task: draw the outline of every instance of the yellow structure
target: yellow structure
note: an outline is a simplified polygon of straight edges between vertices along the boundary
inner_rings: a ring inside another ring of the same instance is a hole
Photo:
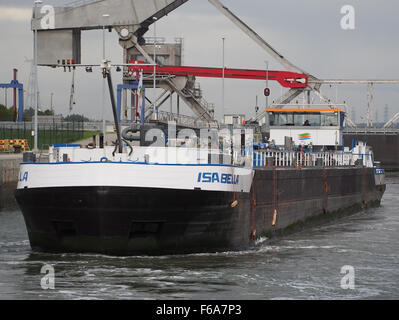
[[[0,152],[12,152],[16,150],[15,146],[20,146],[22,151],[28,151],[30,150],[27,139],[2,139],[4,140],[0,140]]]

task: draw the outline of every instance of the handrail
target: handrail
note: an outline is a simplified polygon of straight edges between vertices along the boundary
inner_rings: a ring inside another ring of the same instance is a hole
[[[335,166],[355,166],[360,162],[357,160],[361,159],[363,164],[369,166],[373,166],[374,159],[372,153],[368,154],[355,154],[351,152],[342,152],[337,151],[329,152],[309,152],[287,151],[281,151],[263,150],[261,151],[254,151],[254,156],[253,163],[254,167],[274,166],[281,167],[290,167],[294,166],[309,167],[324,166],[328,167]]]

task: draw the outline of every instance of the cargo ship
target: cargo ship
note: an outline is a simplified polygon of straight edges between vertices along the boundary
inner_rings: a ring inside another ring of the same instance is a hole
[[[205,129],[207,137],[196,139],[194,130],[191,136],[184,133],[183,138],[160,130],[166,142],[165,146],[132,145],[125,134],[123,148],[101,146],[91,149],[76,145],[55,145],[50,148],[49,161],[39,163],[28,153],[21,165],[19,181],[15,195],[24,217],[32,250],[55,252],[88,252],[115,255],[150,255],[239,250],[250,247],[262,240],[294,230],[310,224],[361,210],[366,207],[379,205],[385,190],[384,172],[374,160],[372,148],[365,143],[354,141],[351,149],[343,147],[342,134],[344,123],[344,111],[340,109],[310,109],[275,108],[267,110],[270,126],[269,137],[258,137],[259,129],[250,124],[216,130]],[[143,125],[140,132],[142,138],[147,134]],[[127,132],[138,132],[137,128],[128,128]],[[211,143],[214,134],[217,142]]]

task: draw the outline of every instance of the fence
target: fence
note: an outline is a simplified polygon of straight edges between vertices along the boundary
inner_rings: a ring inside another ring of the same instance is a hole
[[[352,166],[356,164],[356,160],[361,159],[363,163],[373,162],[372,154],[364,154],[358,155],[351,152],[341,152],[337,151],[333,152],[323,152],[309,153],[290,151],[255,151],[253,164],[255,167],[272,166],[282,167],[299,166],[304,167],[321,166]]]
[[[84,138],[84,122],[66,122],[64,123],[38,124],[38,149],[47,149],[49,145],[75,142]],[[27,140],[28,145],[32,150],[34,146],[34,137],[32,134],[34,131],[34,123],[29,122],[19,123],[0,123],[0,140],[11,139],[20,139]]]

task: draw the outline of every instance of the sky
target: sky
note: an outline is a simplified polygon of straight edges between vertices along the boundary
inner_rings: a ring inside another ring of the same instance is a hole
[[[323,0],[282,0],[278,1],[258,0],[222,0],[223,4],[229,8],[291,62],[307,72],[321,79],[399,79],[399,18],[399,2],[395,0]],[[157,23],[157,35],[173,42],[175,37],[184,38],[184,65],[217,67],[222,65],[222,38],[225,37],[225,65],[229,68],[243,68],[264,69],[268,60],[270,70],[285,70],[282,66],[218,11],[206,0],[190,0]],[[19,69],[19,79],[27,88],[31,66],[28,60],[33,57],[33,34],[30,28],[33,0],[0,0],[0,83],[11,82],[13,68]],[[261,110],[265,104],[263,93],[265,85],[264,81],[225,79],[226,113],[245,114],[247,118],[254,116],[257,95]],[[51,92],[55,95],[53,105],[57,114],[68,115],[70,90],[72,74],[42,67],[39,70],[39,89],[42,108],[50,107]],[[76,73],[76,105],[73,111],[98,120],[102,119],[102,78],[98,73],[88,74],[82,70]],[[356,112],[356,121],[365,121],[367,85],[322,86],[322,93],[338,103],[346,102]],[[376,85],[374,87],[373,112],[374,120],[384,121],[384,106],[389,105],[389,117],[399,111],[399,85]],[[88,31],[82,33],[82,63],[99,63],[102,56],[102,31]],[[220,119],[223,113],[222,102],[222,83],[220,79],[199,79],[205,100],[216,105],[216,118]],[[122,62],[122,50],[118,43],[116,31],[106,34],[106,54],[113,63]],[[341,9],[346,4],[355,8],[355,30],[345,30],[341,28]],[[271,101],[278,98],[285,90],[275,83],[271,83]],[[43,4],[64,5],[72,1],[45,0]],[[111,108],[107,108],[105,114],[107,119],[112,120]],[[4,103],[4,91],[0,88],[0,103]],[[121,83],[121,75],[114,76],[114,83]],[[154,32],[151,26],[147,36],[152,37]],[[12,91],[8,91],[8,100],[10,105]],[[378,120],[374,117],[378,109]]]

